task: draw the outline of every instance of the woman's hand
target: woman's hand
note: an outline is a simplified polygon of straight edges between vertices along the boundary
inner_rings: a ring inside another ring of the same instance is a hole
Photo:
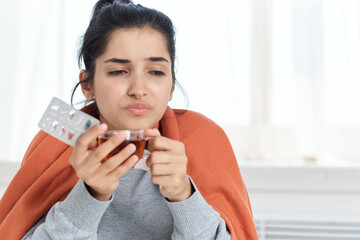
[[[101,125],[94,127],[81,136],[76,142],[71,156],[69,160],[70,163],[75,170],[78,177],[85,182],[89,191],[92,196],[101,201],[108,201],[113,193],[117,189],[119,182],[119,178],[124,175],[135,165],[138,160],[136,155],[130,156],[135,152],[136,148],[134,144],[130,144],[117,154],[105,161],[102,160],[114,149],[126,139],[125,133],[121,131],[116,135],[112,136],[109,140],[97,147],[97,137],[102,134],[107,130],[106,124],[101,124]]]
[[[148,149],[151,153],[147,159],[146,163],[149,168],[152,175],[152,182],[160,186],[160,193],[169,200],[174,202],[177,201],[182,201],[187,199],[193,194],[193,189],[190,181],[187,175],[187,157],[185,153],[185,145],[181,142],[166,138],[161,136],[158,129],[149,129],[145,131],[145,136],[153,138],[148,141]]]

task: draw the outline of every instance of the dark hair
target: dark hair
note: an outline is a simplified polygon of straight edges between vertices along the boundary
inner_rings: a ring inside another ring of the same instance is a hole
[[[160,32],[165,38],[167,42],[167,47],[171,61],[171,71],[174,85],[176,84],[185,95],[186,98],[186,94],[176,80],[175,75],[175,32],[173,24],[169,17],[157,10],[144,7],[139,4],[135,5],[131,0],[99,0],[94,7],[91,20],[82,40],[82,45],[79,51],[78,60],[79,68],[81,68],[81,63],[84,63],[86,72],[88,77],[76,84],[72,92],[71,99],[71,103],[73,106],[73,98],[76,90],[79,85],[88,82],[92,85],[95,69],[95,60],[104,53],[107,45],[114,31],[123,28],[146,27],[150,27]],[[86,100],[85,105],[96,100]]]

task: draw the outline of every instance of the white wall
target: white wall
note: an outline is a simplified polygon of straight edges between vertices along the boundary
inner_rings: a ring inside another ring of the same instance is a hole
[[[327,168],[311,166],[307,167],[255,166],[242,166],[241,170],[243,177],[248,189],[255,219],[282,219],[330,221],[360,222],[360,168]]]

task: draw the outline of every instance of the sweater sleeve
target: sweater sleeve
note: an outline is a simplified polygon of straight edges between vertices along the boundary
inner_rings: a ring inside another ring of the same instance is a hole
[[[43,216],[29,231],[22,239],[24,240],[51,239],[88,239],[90,240],[97,239],[97,229],[100,221],[107,208],[110,204],[112,200],[104,202],[99,201],[92,197],[88,192],[83,181],[79,180],[65,200],[57,203],[50,209],[46,216]]]
[[[173,240],[181,239],[182,240],[196,240],[200,239],[205,240],[211,239],[220,240],[230,239],[230,235],[226,227],[225,221],[221,218],[220,214],[213,209],[205,200],[195,185],[192,179],[189,177],[190,181],[194,188],[194,193],[186,200],[178,202],[170,202],[165,199],[165,201],[169,208],[174,218],[174,230],[172,236]]]

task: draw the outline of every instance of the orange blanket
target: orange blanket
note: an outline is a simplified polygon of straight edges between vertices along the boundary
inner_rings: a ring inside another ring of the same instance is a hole
[[[188,173],[205,199],[222,217],[225,221],[233,239],[244,239],[249,240],[258,239],[252,216],[250,204],[246,188],[243,181],[230,143],[222,129],[210,120],[200,114],[189,111],[181,115],[176,114],[176,110],[168,108],[160,122],[160,131],[163,136],[176,140],[182,141],[185,145],[188,159]],[[72,148],[42,131],[40,131],[33,140],[25,154],[21,167],[4,194],[0,202],[0,238],[9,240],[22,238],[25,234],[37,221],[43,215],[57,202],[66,198],[78,179],[68,160],[72,152]],[[92,114],[92,104],[82,110]]]

